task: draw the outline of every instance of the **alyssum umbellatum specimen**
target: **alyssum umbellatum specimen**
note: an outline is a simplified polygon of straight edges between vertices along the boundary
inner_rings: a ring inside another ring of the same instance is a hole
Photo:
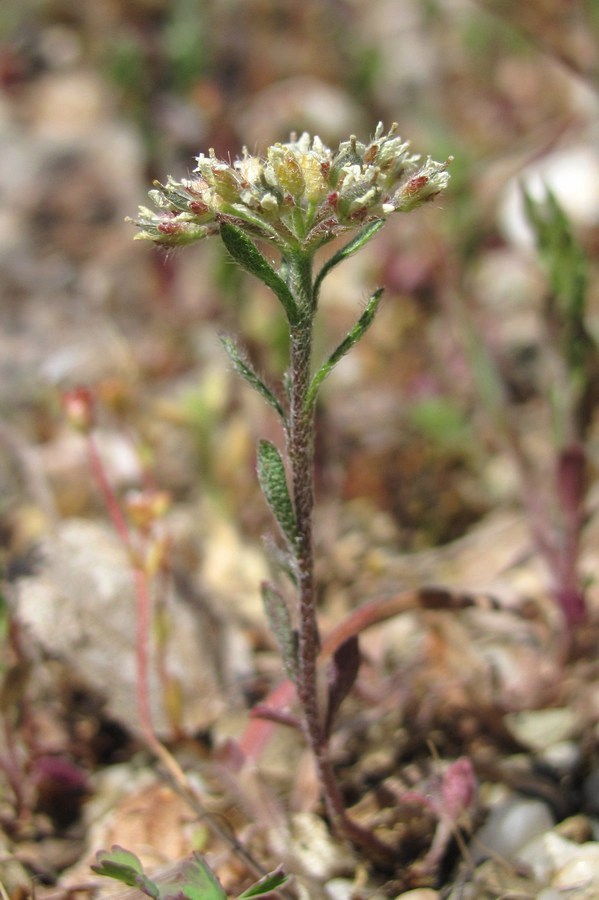
[[[277,521],[283,542],[282,567],[293,582],[297,602],[289,604],[274,582],[262,585],[266,612],[280,648],[287,673],[294,682],[302,713],[302,726],[315,760],[328,814],[337,831],[356,844],[372,861],[387,864],[394,850],[348,815],[328,754],[329,736],[334,716],[358,672],[359,656],[356,638],[340,648],[332,662],[328,680],[328,698],[322,702],[317,691],[317,663],[320,641],[316,615],[312,532],[314,407],[319,387],[334,366],[364,334],[374,318],[383,290],[375,290],[353,328],[315,372],[312,368],[312,335],[320,288],[325,275],[368,242],[392,213],[412,211],[444,190],[449,182],[448,163],[411,154],[409,144],[398,137],[396,124],[386,134],[380,123],[368,144],[351,137],[334,151],[306,133],[269,147],[264,158],[252,156],[245,149],[242,158],[231,163],[217,159],[213,151],[200,155],[192,178],[160,184],[149,194],[157,211],[142,207],[135,223],[141,230],[135,237],[169,247],[184,246],[218,233],[233,259],[269,287],[283,306],[289,329],[289,367],[282,390],[277,394],[263,381],[231,338],[222,340],[235,368],[279,414],[286,437],[284,457],[272,442],[261,441],[258,448],[258,476],[263,493]],[[315,251],[334,239],[353,233],[353,237],[313,274]],[[277,269],[258,249],[257,242],[277,249],[280,259]]]

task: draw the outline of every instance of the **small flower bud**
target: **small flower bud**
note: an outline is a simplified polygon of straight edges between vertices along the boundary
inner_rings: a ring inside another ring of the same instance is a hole
[[[91,389],[81,386],[64,392],[62,396],[62,406],[65,412],[67,419],[72,427],[81,433],[86,434],[90,432],[94,426],[95,422],[95,402]]]
[[[167,491],[153,490],[130,491],[125,498],[125,509],[128,517],[133,526],[143,533],[147,533],[158,519],[163,518],[170,506],[171,502],[170,496]]]
[[[157,184],[150,196],[159,213],[142,207],[135,223],[141,230],[137,237],[167,246],[185,245],[219,232],[222,223],[230,223],[246,231],[250,237],[263,240],[283,251],[314,251],[327,242],[366,222],[385,218],[394,211],[410,211],[444,190],[448,183],[447,162],[441,163],[428,159],[422,164],[419,156],[409,154],[409,144],[397,136],[397,123],[385,134],[380,122],[371,141],[366,145],[353,136],[341,143],[335,152],[324,145],[318,136],[292,134],[289,143],[277,143],[269,148],[265,158],[253,156],[244,148],[242,158],[231,164],[218,159],[213,149],[197,157],[197,177],[179,183],[168,177],[166,185]]]

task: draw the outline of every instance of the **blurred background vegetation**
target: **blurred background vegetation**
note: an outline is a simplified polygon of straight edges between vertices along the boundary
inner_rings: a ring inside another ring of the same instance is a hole
[[[275,434],[276,424],[229,372],[216,338],[222,329],[242,335],[259,369],[275,379],[283,366],[285,332],[277,310],[261,288],[231,267],[217,241],[169,257],[132,241],[132,229],[122,221],[144,201],[151,180],[190,173],[194,156],[213,146],[219,155],[236,157],[244,144],[257,153],[294,131],[308,130],[333,144],[353,133],[366,138],[379,121],[397,123],[416,151],[441,159],[453,155],[451,189],[440,204],[391,222],[368,250],[329,283],[323,304],[319,351],[324,352],[354,320],[363,300],[377,283],[386,285],[385,309],[355,358],[342,365],[326,389],[320,414],[319,495],[325,505],[338,496],[357,517],[382,513],[383,533],[404,550],[430,546],[456,538],[498,503],[518,503],[519,487],[513,468],[501,455],[495,425],[479,409],[476,380],[463,351],[463,323],[493,346],[515,414],[542,467],[550,464],[551,431],[545,403],[552,368],[546,357],[542,302],[547,288],[517,201],[516,181],[546,177],[566,208],[595,273],[599,243],[599,6],[592,0],[257,0],[7,0],[0,6],[0,278],[2,313],[0,412],[20,440],[37,451],[60,515],[88,514],[94,503],[81,460],[66,439],[56,405],[57,390],[83,382],[92,383],[107,407],[107,433],[131,427],[162,485],[183,501],[199,491],[225,516],[241,517],[243,527],[255,535],[269,523],[253,478],[255,437]],[[37,527],[21,513],[33,487],[9,453],[2,466],[3,508],[14,533],[29,535]],[[125,484],[135,477],[116,438],[111,448],[115,478]],[[585,315],[590,332],[597,334],[598,296],[593,287]],[[596,430],[588,438],[596,452]]]

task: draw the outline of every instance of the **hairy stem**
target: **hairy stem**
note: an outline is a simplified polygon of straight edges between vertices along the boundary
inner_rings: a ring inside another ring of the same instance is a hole
[[[297,535],[295,545],[295,556],[298,591],[298,616],[299,634],[297,692],[303,713],[305,735],[313,753],[328,814],[334,827],[348,840],[362,847],[374,862],[388,866],[393,850],[377,838],[372,832],[353,821],[347,814],[342,794],[329,758],[328,742],[319,705],[317,662],[321,644],[316,612],[312,523],[314,487],[313,403],[309,402],[312,337],[314,309],[310,258],[294,257],[288,261],[290,286],[301,314],[299,323],[291,328],[290,357],[290,379],[291,385],[289,426],[287,434]]]

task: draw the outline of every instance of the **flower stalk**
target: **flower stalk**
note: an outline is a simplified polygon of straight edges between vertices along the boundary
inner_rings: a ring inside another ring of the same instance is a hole
[[[242,158],[231,164],[217,159],[213,151],[198,157],[194,178],[177,182],[170,178],[150,194],[157,211],[140,208],[137,237],[167,247],[185,245],[218,233],[231,256],[240,266],[263,282],[281,303],[289,328],[289,363],[284,400],[264,382],[228,336],[222,341],[235,369],[279,415],[285,434],[285,460],[273,443],[261,441],[258,448],[258,475],[261,488],[280,529],[282,572],[290,576],[296,600],[289,608],[284,591],[270,582],[263,586],[265,610],[286,668],[295,685],[305,737],[313,753],[327,813],[336,832],[360,847],[373,864],[390,867],[395,850],[349,816],[329,753],[329,736],[335,713],[352,686],[360,664],[356,638],[338,648],[328,674],[328,697],[319,695],[320,636],[317,618],[313,539],[314,476],[314,412],[319,388],[334,367],[364,335],[376,314],[383,290],[375,291],[353,328],[315,372],[312,365],[313,332],[321,285],[328,273],[372,239],[393,212],[409,212],[439,194],[448,185],[447,163],[412,155],[394,126],[385,134],[381,123],[367,145],[352,136],[334,152],[317,137],[292,135],[289,143],[270,146],[264,158],[250,156],[245,149]],[[353,231],[353,236],[314,275],[314,258],[318,248]],[[281,262],[276,269],[258,249],[257,240],[278,251]]]

